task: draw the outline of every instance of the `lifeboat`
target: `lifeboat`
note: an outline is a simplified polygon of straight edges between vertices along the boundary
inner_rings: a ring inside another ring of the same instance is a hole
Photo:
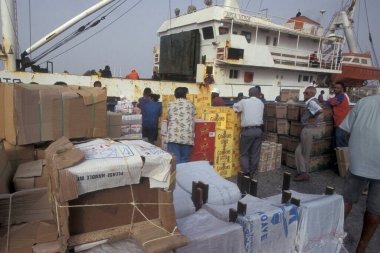
[[[342,82],[349,86],[362,86],[364,81],[371,80],[380,80],[380,69],[372,66],[371,54],[367,53],[343,53],[341,61],[342,67],[342,74],[332,74],[332,81],[335,82],[341,81]]]

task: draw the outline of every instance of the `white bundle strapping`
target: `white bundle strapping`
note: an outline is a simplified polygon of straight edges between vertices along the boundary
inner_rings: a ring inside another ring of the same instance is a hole
[[[208,184],[209,186],[208,203],[212,204],[216,204],[223,205],[235,203],[241,198],[241,194],[236,184],[229,181],[220,176],[209,163],[208,161],[196,161],[198,162],[193,162],[178,164],[177,167],[176,177],[178,185],[179,185],[186,191],[190,193],[192,192],[192,181],[202,181]]]
[[[85,160],[79,164],[66,169],[71,173],[77,176],[78,192],[79,195],[86,193],[104,189],[111,188],[133,184],[137,184],[140,182],[142,162],[141,157],[136,149],[131,145],[114,142],[101,139],[96,140],[77,145],[75,146],[85,153]]]
[[[191,194],[187,192],[181,187],[177,184],[176,185],[175,189],[173,192],[173,202],[175,210],[176,219],[183,218],[194,213],[195,213],[195,207],[192,200],[191,199]]]
[[[177,219],[177,225],[182,234],[189,238],[190,242],[188,245],[181,248],[176,249],[176,253],[193,253],[197,252],[218,253],[244,253],[243,240],[243,231],[239,225],[222,221],[212,215],[205,210],[202,209],[193,214],[181,219]]]

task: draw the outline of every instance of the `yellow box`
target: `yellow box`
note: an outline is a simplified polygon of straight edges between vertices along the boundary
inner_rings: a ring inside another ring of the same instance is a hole
[[[187,99],[193,102],[194,102],[194,96],[197,96],[194,94],[187,94],[186,97]]]
[[[175,101],[175,96],[173,95],[162,95],[162,96],[161,100],[163,105],[164,103],[167,104],[168,102]]]
[[[221,164],[222,163],[232,163],[232,160],[233,154],[232,150],[217,150],[216,148],[214,155],[214,164],[217,165]]]
[[[203,114],[203,119],[213,121],[217,122],[216,123],[216,129],[226,129],[226,114],[224,113],[207,113]]]
[[[201,106],[202,108],[203,113],[217,113],[221,112],[221,108],[220,107],[208,106]]]
[[[225,177],[223,178],[231,177],[232,175],[233,170],[232,165],[231,163],[223,163],[219,165],[215,165],[214,167],[217,172],[220,176]]]
[[[197,106],[203,105],[206,106],[211,106],[211,94],[207,93],[203,94],[198,94],[194,95],[194,104]]]

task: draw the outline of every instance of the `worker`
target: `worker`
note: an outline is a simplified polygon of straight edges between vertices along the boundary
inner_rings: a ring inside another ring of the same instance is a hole
[[[140,97],[138,100],[138,102],[137,107],[142,108],[144,104],[152,100],[151,97],[152,92],[151,88],[147,87],[146,87],[143,92],[143,97]]]
[[[168,103],[167,110],[168,129],[167,142],[168,142],[167,147],[168,151],[176,156],[176,164],[190,162],[190,156],[192,148],[194,144],[194,132],[195,116],[196,112],[194,104],[189,100],[185,99],[188,92],[188,89],[184,87],[177,87],[175,90],[175,96],[176,100]]]
[[[151,144],[155,144],[156,139],[157,141],[158,133],[158,125],[159,117],[161,116],[162,112],[162,104],[158,101],[160,97],[160,95],[156,94],[150,94],[150,100],[143,104],[141,108],[142,118],[142,133],[143,137],[148,139],[148,140]]]
[[[211,92],[212,104],[212,106],[225,106],[225,104],[224,100],[220,97],[219,98],[220,90],[217,88],[213,88]]]
[[[102,85],[100,81],[96,81],[93,83],[93,87],[102,87]]]
[[[135,80],[139,80],[139,76],[136,70],[134,69],[132,69],[132,70],[128,75],[127,74],[125,78],[128,79]]]
[[[254,177],[257,170],[260,154],[262,139],[262,131],[263,119],[264,105],[260,98],[260,91],[255,87],[251,87],[249,90],[249,98],[241,100],[233,105],[233,110],[238,113],[241,113],[241,123],[240,146],[240,164],[243,172],[245,176]]]
[[[112,73],[110,69],[110,66],[108,65],[106,65],[104,69],[104,70],[101,71],[101,77],[110,78],[112,77]],[[96,70],[95,73],[96,75]]]

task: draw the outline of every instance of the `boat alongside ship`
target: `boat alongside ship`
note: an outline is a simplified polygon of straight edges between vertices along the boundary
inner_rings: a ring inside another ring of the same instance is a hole
[[[268,16],[256,15],[241,9],[238,0],[226,0],[222,6],[215,5],[210,1],[205,1],[206,5],[204,9],[189,8],[188,13],[183,15],[176,11],[176,16],[164,22],[158,30],[161,44],[154,49],[154,71],[159,75],[161,80],[129,80],[121,78],[103,78],[96,76],[84,76],[61,73],[46,73],[19,71],[33,66],[28,57],[30,53],[46,44],[84,17],[91,14],[113,2],[112,0],[103,0],[58,28],[23,52],[20,60],[16,60],[14,55],[10,54],[17,42],[14,30],[5,27],[15,21],[14,14],[3,11],[2,16],[4,38],[1,57],[5,62],[5,69],[0,72],[1,82],[10,83],[22,82],[26,83],[53,84],[58,81],[77,85],[90,86],[96,81],[100,80],[107,89],[108,95],[118,97],[122,95],[131,100],[137,100],[145,87],[150,87],[156,92],[162,94],[173,94],[175,87],[184,86],[189,87],[189,92],[195,94],[201,92],[200,86],[218,87],[222,97],[235,97],[241,92],[246,93],[251,85],[260,85],[267,99],[273,101],[282,89],[301,89],[314,81],[327,88],[334,80],[347,80],[346,73],[352,74],[356,71],[362,73],[349,82],[353,86],[360,86],[369,78],[380,79],[380,70],[373,67],[368,53],[358,62],[346,62],[346,54],[342,52],[346,38],[352,45],[352,16],[356,0],[346,6],[336,14],[327,31],[318,23],[299,13],[294,17],[282,20],[280,24],[274,23]],[[13,8],[13,0],[1,0],[4,11],[4,6]],[[339,25],[344,27],[345,36],[335,33]]]

